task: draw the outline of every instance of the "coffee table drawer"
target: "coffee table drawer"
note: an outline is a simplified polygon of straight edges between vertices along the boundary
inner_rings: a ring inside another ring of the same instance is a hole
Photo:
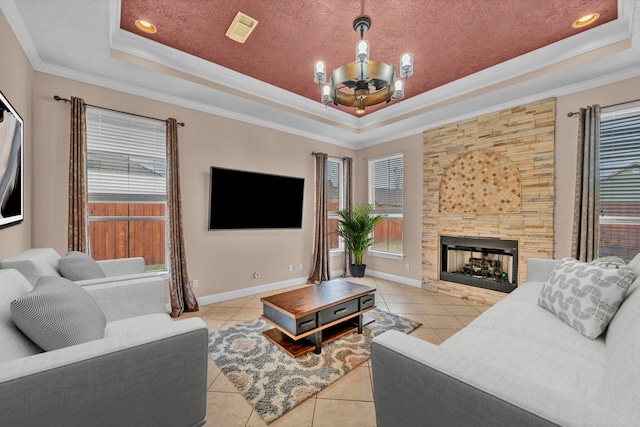
[[[314,313],[295,319],[286,315],[279,311],[265,305],[263,309],[263,315],[287,331],[294,335],[299,335],[303,333],[316,328],[317,327],[316,314]]]
[[[360,311],[373,306],[375,305],[375,294],[372,293],[364,296],[360,297],[359,302],[360,300],[360,307],[359,309]]]
[[[318,322],[320,326],[334,321],[342,318],[349,315],[357,312],[359,305],[359,300],[357,298],[323,310],[318,313]]]

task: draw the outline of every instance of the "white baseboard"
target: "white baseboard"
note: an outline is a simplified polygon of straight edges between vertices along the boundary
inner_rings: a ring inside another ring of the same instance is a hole
[[[422,284],[421,280],[415,279],[411,279],[406,277],[394,275],[382,272],[371,270],[367,268],[365,271],[365,275],[367,275],[399,283],[414,287],[421,288]]]
[[[210,295],[202,296],[197,298],[199,305],[205,305],[230,300],[237,298],[245,297],[289,287],[307,283],[308,277],[301,277],[284,281],[271,283],[252,287]]]
[[[198,305],[206,305],[215,303],[254,295],[308,283],[307,282],[308,278],[306,276],[284,281],[271,283],[247,288],[215,294],[197,297]],[[388,274],[367,269],[365,274],[375,277],[415,287],[421,288],[421,281],[419,280]],[[330,272],[330,278],[339,278],[344,272],[344,270]]]

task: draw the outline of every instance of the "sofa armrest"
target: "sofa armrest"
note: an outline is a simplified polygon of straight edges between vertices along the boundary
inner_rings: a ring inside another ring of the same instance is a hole
[[[494,367],[475,361],[472,355],[465,356],[447,351],[440,347],[396,331],[389,331],[375,338],[372,344],[372,366],[377,425],[381,427],[404,426],[423,426],[427,419],[430,426],[484,426],[488,427],[535,426],[594,426],[603,425],[632,426],[632,422],[609,411],[572,398],[549,388],[507,374]]]
[[[208,352],[208,330],[202,319],[192,318],[166,324],[154,331],[143,334],[130,333],[14,360],[0,365],[0,425],[13,426],[88,426],[199,426],[204,424],[206,411],[206,387]]]
[[[108,322],[143,315],[167,312],[165,292],[166,286],[164,280],[156,274],[135,279],[93,284],[85,284],[92,281],[82,281],[76,282],[91,294],[103,311]]]
[[[560,263],[560,260],[551,259],[535,258],[529,258],[527,262],[527,282],[545,282],[550,276],[556,265]]]
[[[131,257],[133,258],[114,259],[97,261],[97,262],[104,272],[107,277],[120,276],[132,274],[145,273],[145,260],[141,257]]]

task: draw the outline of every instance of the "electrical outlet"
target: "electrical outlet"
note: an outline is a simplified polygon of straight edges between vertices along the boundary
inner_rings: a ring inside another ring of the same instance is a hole
[[[411,264],[407,263],[405,264],[405,268],[407,271],[410,270],[410,265]]]
[[[298,264],[298,269],[301,270],[302,270],[303,266],[303,264],[301,263]]]
[[[291,271],[289,272],[293,271],[294,268],[293,265],[289,265],[288,267],[288,271]]]
[[[193,287],[193,288],[197,288],[199,285],[199,280],[197,279],[193,279],[192,283]]]

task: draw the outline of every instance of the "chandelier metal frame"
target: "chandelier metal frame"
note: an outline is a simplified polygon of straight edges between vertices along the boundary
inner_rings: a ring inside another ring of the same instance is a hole
[[[360,40],[356,45],[356,61],[339,67],[332,71],[330,81],[326,82],[326,67],[324,61],[317,61],[314,65],[314,81],[321,86],[321,102],[326,105],[330,103],[356,108],[355,115],[362,115],[367,107],[394,100],[398,100],[404,98],[404,80],[396,78],[394,66],[369,59],[369,44],[364,38],[364,34],[371,26],[371,20],[366,14],[356,18],[353,22],[353,29],[360,34]],[[400,56],[400,77],[405,79],[413,74],[413,56],[407,53]]]

